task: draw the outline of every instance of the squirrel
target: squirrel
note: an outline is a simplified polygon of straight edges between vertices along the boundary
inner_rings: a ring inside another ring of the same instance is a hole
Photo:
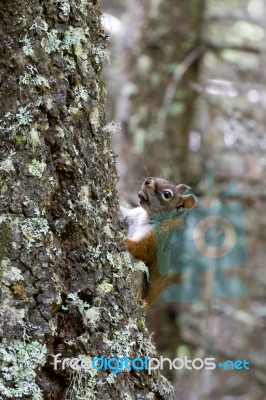
[[[138,194],[139,200],[139,206],[134,208],[120,207],[121,211],[127,230],[127,235],[126,244],[129,252],[135,260],[144,262],[148,269],[149,274],[144,276],[141,292],[141,298],[145,300],[148,305],[153,303],[167,284],[168,276],[160,273],[158,269],[156,253],[156,247],[155,228],[153,218],[160,213],[180,211],[194,207],[196,203],[195,197],[190,194],[184,194],[191,188],[184,184],[180,184],[176,186],[164,179],[156,177],[147,177],[143,183],[141,190]],[[163,222],[162,230],[167,231],[176,229],[178,224],[182,224],[182,218],[176,218]]]

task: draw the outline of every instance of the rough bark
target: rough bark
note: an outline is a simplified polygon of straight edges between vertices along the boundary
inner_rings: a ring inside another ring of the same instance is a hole
[[[141,309],[135,302],[128,278],[129,272],[128,262],[123,258],[122,230],[115,187],[117,180],[114,158],[110,150],[109,139],[113,127],[104,120],[104,87],[101,81],[101,61],[105,57],[106,36],[101,27],[98,1],[74,0],[15,0],[11,2],[0,1],[0,72],[1,127],[0,162],[0,247],[1,283],[0,334],[2,341],[0,352],[0,388],[2,399],[120,399],[170,399],[172,389],[159,374],[150,376],[142,371],[120,372],[114,377],[110,371],[87,372],[53,369],[51,354],[62,353],[62,357],[77,357],[81,355],[115,357],[126,355],[131,358],[154,354],[154,349],[146,329]]]

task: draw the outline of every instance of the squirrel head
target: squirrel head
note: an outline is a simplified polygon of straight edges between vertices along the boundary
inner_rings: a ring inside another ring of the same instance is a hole
[[[190,194],[186,195],[184,194],[191,188],[188,186],[183,184],[175,185],[163,179],[155,177],[149,177],[145,179],[142,185],[142,189],[138,194],[140,206],[150,215],[161,212],[172,212],[172,211],[188,209],[194,207],[196,203],[196,200],[194,196]]]

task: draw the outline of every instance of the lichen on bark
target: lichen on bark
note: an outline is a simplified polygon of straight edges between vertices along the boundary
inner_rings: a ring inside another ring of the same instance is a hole
[[[110,129],[106,123],[104,111],[104,86],[101,80],[101,62],[108,54],[106,47],[107,38],[101,26],[99,1],[50,0],[40,1],[15,0],[11,3],[0,2],[0,51],[2,55],[0,62],[0,100],[1,104],[0,125],[1,144],[0,149],[0,250],[2,301],[0,309],[2,346],[0,353],[2,399],[33,395],[35,399],[89,398],[123,398],[125,392],[134,399],[169,398],[171,389],[159,374],[150,376],[140,371],[134,373],[122,372],[114,379],[107,370],[86,375],[71,373],[70,369],[54,371],[51,355],[61,352],[63,357],[89,356],[93,357],[103,354],[107,357],[117,357],[121,347],[131,358],[156,354],[145,326],[141,309],[136,303],[128,279],[130,271],[123,244],[123,230],[119,214],[116,190],[117,177],[115,167],[115,159],[110,148]],[[31,367],[26,371],[24,361],[19,361],[18,353],[28,360],[32,358]],[[30,384],[32,389],[26,392]]]

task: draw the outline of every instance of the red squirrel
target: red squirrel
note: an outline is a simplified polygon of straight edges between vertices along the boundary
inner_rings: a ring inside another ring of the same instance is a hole
[[[126,244],[128,250],[135,260],[139,260],[145,263],[149,272],[149,276],[144,277],[141,296],[149,305],[154,302],[166,285],[168,276],[160,273],[158,269],[156,253],[156,247],[155,230],[152,218],[158,213],[180,211],[194,207],[196,203],[195,197],[190,194],[185,195],[189,187],[183,184],[175,185],[161,178],[155,177],[150,177],[145,179],[141,190],[138,195],[139,199],[139,206],[135,208],[129,208],[121,207],[121,211],[127,228],[127,235]],[[182,224],[182,218],[177,218],[163,222],[162,229],[166,231],[176,228],[178,224]]]

